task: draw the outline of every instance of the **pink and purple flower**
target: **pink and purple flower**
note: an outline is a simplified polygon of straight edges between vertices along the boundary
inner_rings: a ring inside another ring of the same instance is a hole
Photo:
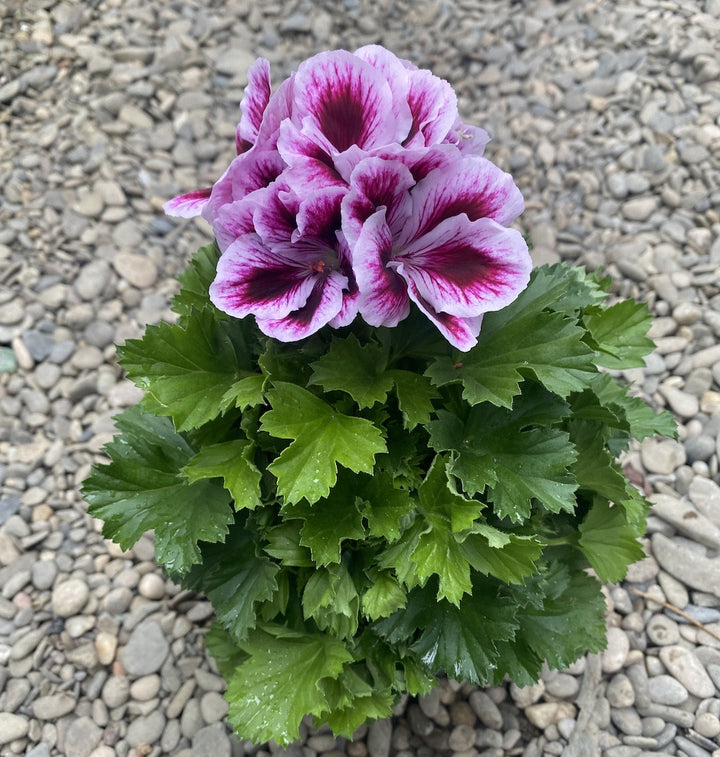
[[[283,342],[305,338],[327,324],[335,328],[347,325],[358,315],[373,326],[394,326],[407,317],[413,305],[426,315],[452,345],[466,352],[476,343],[483,314],[510,304],[528,283],[531,264],[526,244],[519,232],[508,227],[523,210],[523,199],[511,177],[481,155],[489,138],[483,130],[465,125],[459,118],[455,94],[448,83],[377,46],[367,46],[355,52],[331,51],[309,58],[272,94],[269,63],[261,58],[251,67],[237,131],[237,156],[212,188],[179,196],[166,205],[166,213],[187,217],[201,214],[211,223],[222,252],[209,297],[219,309],[237,317],[254,316],[262,332]]]

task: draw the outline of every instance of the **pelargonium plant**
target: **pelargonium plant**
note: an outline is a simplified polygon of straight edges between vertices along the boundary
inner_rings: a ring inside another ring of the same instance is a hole
[[[651,347],[647,307],[631,300],[609,304],[609,281],[562,264],[533,270],[524,236],[509,226],[523,210],[523,199],[512,178],[483,156],[488,134],[461,121],[450,84],[377,46],[322,53],[304,62],[273,94],[267,60],[252,65],[237,132],[237,155],[213,187],[179,196],[165,206],[170,215],[205,217],[217,240],[194,255],[172,303],[178,322],[154,325],[118,350],[127,376],[146,392],[141,403],[117,417],[118,436],[105,448],[111,462],[95,466],[83,489],[91,514],[104,521],[103,534],[129,549],[146,530],[154,530],[157,561],[181,585],[206,593],[217,616],[205,640],[228,684],[229,720],[246,739],[289,743],[307,714],[346,736],[367,720],[389,716],[398,696],[430,691],[438,673],[479,684],[511,679],[521,686],[536,680],[544,662],[559,668],[606,643],[601,581],[620,581],[628,565],[640,557],[648,502],[626,479],[616,458],[634,439],[675,432],[670,416],[657,414],[606,371],[640,366]]]

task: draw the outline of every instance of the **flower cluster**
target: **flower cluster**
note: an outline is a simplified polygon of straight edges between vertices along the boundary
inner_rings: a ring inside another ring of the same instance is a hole
[[[437,327],[449,342],[465,352],[476,344],[483,314],[509,305],[527,284],[532,263],[520,232],[507,227],[523,210],[522,196],[509,175],[481,155],[489,138],[483,130],[466,125],[459,119],[455,94],[449,83],[373,44],[352,53],[340,50],[314,55],[272,93],[268,61],[259,58],[250,69],[236,141],[238,155],[213,187],[177,197],[164,207],[169,214],[187,217],[201,214],[210,222],[222,252],[209,296],[217,308],[236,317],[254,316],[262,332],[283,342],[307,337],[326,324],[336,328],[350,324],[358,315],[371,325],[392,327],[408,316],[412,301]]]

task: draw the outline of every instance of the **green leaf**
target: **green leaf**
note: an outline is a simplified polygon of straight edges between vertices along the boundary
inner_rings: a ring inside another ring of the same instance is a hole
[[[456,533],[472,528],[475,521],[480,515],[485,505],[477,501],[467,499],[456,492],[450,485],[447,475],[448,471],[447,460],[441,455],[436,455],[423,483],[418,490],[418,496],[421,511],[429,523]]]
[[[405,606],[407,596],[405,591],[391,574],[382,571],[377,576],[373,584],[362,596],[362,612],[368,619],[375,620],[388,616]]]
[[[580,535],[578,544],[600,579],[605,582],[619,582],[624,578],[629,565],[645,557],[642,547],[637,539],[642,535],[637,527],[629,524],[624,509],[618,505],[612,506],[605,500],[598,498],[579,527]]]
[[[437,455],[418,493],[421,512],[427,524],[410,555],[416,566],[415,573],[422,586],[432,574],[438,576],[438,599],[445,598],[457,605],[464,594],[471,592],[470,566],[459,545],[456,533],[471,527],[483,508],[482,503],[464,499],[449,488],[446,472],[446,461]]]
[[[391,689],[377,690],[356,671],[360,666],[346,666],[339,679],[327,679],[322,683],[331,708],[329,713],[323,718],[335,735],[343,735],[350,738],[358,727],[370,721],[391,716],[395,698]]]
[[[539,390],[531,390],[516,401],[516,408],[512,411],[481,405],[471,408],[465,423],[447,411],[438,411],[438,420],[427,423],[431,446],[438,451],[453,451],[455,457],[448,470],[460,479],[464,491],[471,496],[488,489],[487,497],[493,502],[498,515],[519,522],[530,516],[532,499],[537,499],[551,512],[574,512],[576,485],[569,469],[577,456],[567,433],[548,424],[563,421],[568,406]],[[536,423],[542,427],[531,427]]]
[[[218,244],[214,243],[197,250],[184,272],[178,277],[182,287],[179,293],[174,296],[170,308],[181,317],[181,321],[191,317],[193,309],[201,312],[209,303],[209,287],[216,275],[216,267],[221,253]]]
[[[517,609],[515,616],[520,626],[514,646],[521,648],[524,643],[541,660],[547,660],[549,668],[564,669],[587,651],[597,652],[606,646],[605,603],[599,582],[582,571],[557,562],[550,566],[546,574],[529,580],[524,587],[512,587],[514,598],[526,606]]]
[[[369,532],[373,536],[385,538],[389,542],[396,541],[400,537],[403,521],[414,509],[415,503],[410,494],[406,489],[395,488],[393,476],[387,472],[379,472],[370,477],[363,477],[357,492],[361,499],[360,510],[362,514],[367,520]]]
[[[484,402],[507,408],[512,407],[512,400],[520,391],[519,383],[524,377],[533,376],[550,391],[565,397],[575,391],[581,391],[597,370],[593,363],[594,352],[583,342],[584,331],[573,318],[564,314],[563,298],[571,295],[572,276],[567,275],[570,269],[559,268],[563,275],[551,277],[544,273],[534,271],[529,285],[511,305],[499,311],[486,314],[476,348],[455,358],[441,357],[432,362],[426,373],[437,386],[460,382],[463,387],[463,397],[472,405]],[[572,297],[578,293],[572,289]]]
[[[277,524],[266,533],[267,543],[264,547],[264,551],[269,555],[279,560],[281,565],[292,567],[315,567],[309,549],[301,545],[300,540],[301,525],[296,519]]]
[[[346,566],[342,564],[333,565],[317,568],[310,576],[304,588],[302,598],[303,613],[306,620],[312,618],[320,630],[329,631],[336,637],[347,638],[352,636],[358,629],[360,601],[355,585]]]
[[[425,423],[429,420],[434,409],[433,401],[440,395],[427,377],[404,370],[393,370],[388,372],[394,382],[399,406],[403,416],[405,428],[409,431],[419,424]]]
[[[482,574],[492,576],[506,583],[522,583],[527,576],[533,575],[536,569],[535,563],[542,553],[542,545],[530,537],[523,537],[509,534],[507,544],[499,548],[495,546],[481,533],[472,533],[460,545],[461,552],[473,568]]]
[[[300,543],[309,548],[316,564],[323,565],[340,562],[342,542],[348,539],[362,539],[365,534],[362,517],[356,502],[357,491],[353,488],[356,477],[341,474],[338,483],[331,491],[328,497],[320,500],[311,505],[304,501],[293,505],[285,505],[282,512],[285,517],[304,519],[304,523],[300,533]]]
[[[409,646],[430,670],[436,671],[444,670],[450,677],[481,684],[491,679],[498,659],[496,642],[513,639],[517,624],[514,618],[514,607],[511,602],[498,595],[494,589],[482,579],[475,577],[471,595],[464,597],[458,607],[445,600],[437,600],[433,586],[414,590],[409,596],[406,608],[375,624],[375,628],[392,643],[404,643],[417,637]]]
[[[595,424],[583,421],[573,421],[569,426],[572,439],[577,451],[577,458],[573,470],[580,490],[588,492],[592,496],[598,495],[605,499],[623,506],[630,522],[637,524],[645,518],[649,506],[643,497],[630,483],[605,447],[601,429]]]
[[[598,401],[602,406],[609,409],[617,416],[622,416],[624,423],[618,425],[629,430],[630,435],[638,440],[655,435],[677,438],[677,425],[671,413],[667,411],[657,412],[640,397],[630,396],[628,392],[630,387],[624,386],[607,374],[598,374],[592,381],[590,386]]]
[[[230,386],[221,399],[221,408],[223,412],[232,407],[243,410],[247,408],[262,404],[264,401],[264,396],[263,389],[266,378],[263,374],[254,374],[245,377],[234,383]]]
[[[148,326],[142,339],[128,341],[118,350],[122,364],[131,380],[138,386],[149,393],[155,401],[151,410],[157,414],[171,416],[177,430],[186,430],[198,427],[218,416],[222,412],[224,396],[240,377],[240,363],[226,323],[217,319],[210,307],[195,312],[185,327],[166,323]]]
[[[233,639],[218,621],[214,621],[205,637],[205,646],[213,657],[221,674],[228,681],[238,666],[247,659],[248,655],[241,650]]]
[[[237,641],[247,638],[248,632],[256,627],[256,604],[272,599],[278,587],[276,579],[280,567],[265,557],[256,556],[254,534],[242,523],[231,528],[230,533],[223,545],[202,545],[203,560],[201,565],[193,567],[182,583],[188,588],[198,589],[205,593],[212,603],[218,620]]]
[[[312,364],[313,372],[310,383],[320,385],[327,391],[339,390],[347,393],[356,401],[360,408],[370,407],[378,402],[384,402],[388,392],[392,388],[393,378],[385,371],[387,360],[386,352],[380,345],[370,343],[362,346],[353,333],[346,338],[333,337],[328,353]]]
[[[217,483],[206,481],[188,484],[180,473],[194,452],[180,435],[175,432],[169,419],[152,416],[136,405],[115,418],[120,434],[104,449],[112,461],[107,464],[94,466],[82,489],[91,515],[104,521],[103,535],[115,541],[124,549],[129,549],[145,531],[154,529],[157,560],[170,572],[182,574],[201,559],[198,541],[214,542],[223,541],[233,520],[228,493]]]
[[[324,686],[328,679],[336,679],[342,674],[345,664],[352,661],[352,656],[342,641],[327,635],[315,634],[292,634],[286,631],[280,637],[267,632],[270,628],[252,632],[248,641],[242,643],[242,649],[250,655],[248,660],[238,666],[228,682],[226,697],[229,703],[228,719],[243,736],[260,745],[271,739],[282,745],[287,745],[299,736],[299,727],[304,715],[309,714],[322,718],[330,709]]]
[[[235,439],[230,441],[203,447],[197,454],[192,457],[182,470],[182,474],[192,483],[202,480],[218,477],[222,478],[225,487],[230,493],[234,501],[236,510],[243,508],[253,509],[262,504],[260,497],[260,487],[261,473],[252,462],[253,444],[246,440]]]
[[[337,478],[337,463],[356,472],[370,473],[373,469],[375,455],[386,450],[381,431],[368,420],[342,414],[329,405],[295,384],[276,382],[274,388],[266,393],[272,408],[261,417],[261,428],[272,436],[293,440],[268,468],[278,479],[278,491],[287,502],[295,503],[304,497],[311,504],[328,495]]]
[[[608,308],[592,307],[585,310],[583,321],[590,334],[589,344],[598,352],[596,359],[597,364],[615,370],[637,367],[644,367],[644,357],[654,349],[654,343],[646,335],[652,321],[646,303],[640,303],[633,300],[623,300]]]

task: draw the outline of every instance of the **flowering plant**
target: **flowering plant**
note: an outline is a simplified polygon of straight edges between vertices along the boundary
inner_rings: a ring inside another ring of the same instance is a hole
[[[266,60],[252,66],[237,133],[237,156],[212,188],[180,196],[165,206],[171,215],[202,215],[211,223],[217,242],[197,252],[172,303],[178,322],[153,326],[120,348],[122,365],[146,397],[116,420],[120,435],[106,448],[111,462],[95,466],[83,489],[91,514],[104,520],[104,534],[127,549],[148,529],[154,529],[157,560],[182,585],[206,592],[217,614],[206,641],[228,683],[229,719],[244,737],[288,743],[307,713],[347,735],[366,720],[387,716],[399,694],[427,692],[437,671],[476,683],[497,682],[507,675],[522,686],[536,680],[544,660],[557,668],[604,646],[604,605],[598,579],[616,582],[642,553],[637,537],[643,534],[647,504],[614,460],[633,438],[675,433],[670,416],[657,414],[600,368],[639,367],[651,347],[647,308],[630,300],[607,305],[609,281],[563,265],[532,270],[526,242],[510,225],[524,205],[513,179],[482,156],[487,134],[461,122],[451,86],[376,45],[355,52],[335,51],[314,55],[272,93]]]

